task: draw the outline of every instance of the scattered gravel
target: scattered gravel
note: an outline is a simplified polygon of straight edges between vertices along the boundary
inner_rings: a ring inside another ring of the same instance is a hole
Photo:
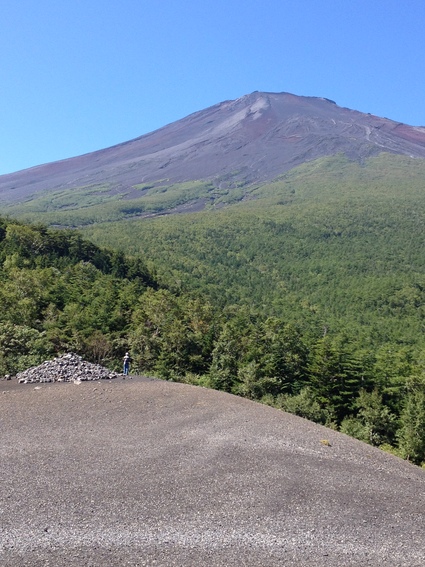
[[[73,353],[69,353],[49,361],[46,361],[39,366],[30,368],[17,374],[18,383],[39,383],[62,382],[74,382],[100,380],[117,378],[120,374],[113,372],[102,366],[84,361],[82,357]]]
[[[425,471],[386,453],[334,431],[289,414],[221,392],[134,376],[129,380],[71,383],[52,383],[23,387],[13,380],[0,383],[0,567],[159,567],[424,567],[425,561]]]

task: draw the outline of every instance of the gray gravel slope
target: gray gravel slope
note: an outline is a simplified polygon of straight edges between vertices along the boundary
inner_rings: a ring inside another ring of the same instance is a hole
[[[11,386],[0,382],[0,460],[1,489],[0,508],[0,565],[7,567],[40,566],[229,566],[351,566],[422,567],[425,563],[425,471],[340,434],[282,412],[220,392],[178,384],[134,379],[96,383]]]

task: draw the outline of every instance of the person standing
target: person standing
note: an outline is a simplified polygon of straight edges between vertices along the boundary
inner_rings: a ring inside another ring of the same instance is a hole
[[[131,358],[128,352],[126,352],[124,357],[123,360],[123,373],[124,375],[128,375],[130,366]]]

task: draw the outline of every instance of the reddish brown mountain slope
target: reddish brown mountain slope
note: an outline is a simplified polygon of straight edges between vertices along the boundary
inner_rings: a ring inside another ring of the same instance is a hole
[[[267,181],[302,163],[319,157],[341,153],[356,161],[384,152],[389,152],[425,158],[425,127],[414,127],[340,107],[325,98],[301,97],[286,93],[269,93],[255,92],[233,101],[227,101],[198,112],[153,132],[125,143],[78,157],[43,165],[0,177],[0,199],[7,202],[19,201],[41,190],[105,184],[109,184],[111,190],[127,190],[137,184],[161,181],[176,182],[199,179],[211,179],[216,185]]]

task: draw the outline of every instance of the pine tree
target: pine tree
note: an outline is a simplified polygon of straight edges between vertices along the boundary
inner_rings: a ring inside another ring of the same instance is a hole
[[[327,337],[317,342],[313,350],[311,362],[309,368],[311,389],[319,403],[335,414],[338,424],[350,413],[359,391],[364,386],[364,377],[360,363],[356,359],[345,347],[340,346]]]
[[[401,416],[401,427],[398,433],[399,447],[402,453],[403,457],[417,464],[420,464],[425,461],[425,377],[412,377],[407,384],[408,392],[405,401]]]

